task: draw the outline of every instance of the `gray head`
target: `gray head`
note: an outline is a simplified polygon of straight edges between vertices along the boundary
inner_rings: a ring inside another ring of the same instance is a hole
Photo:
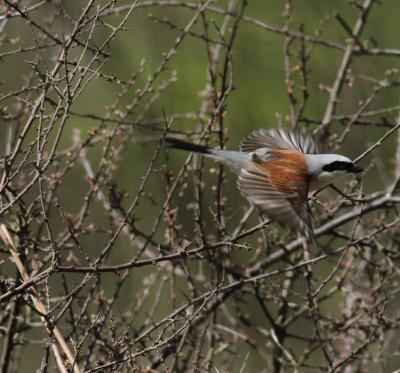
[[[364,170],[348,158],[344,156],[335,154],[307,154],[306,159],[309,172],[311,179],[311,190],[319,188],[329,184],[338,178],[347,174],[358,173],[362,172]]]

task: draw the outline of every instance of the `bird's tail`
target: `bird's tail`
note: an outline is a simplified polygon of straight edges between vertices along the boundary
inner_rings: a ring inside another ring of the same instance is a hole
[[[212,155],[213,153],[212,149],[209,148],[205,146],[192,143],[181,140],[176,138],[168,137],[165,140],[167,144],[167,146],[172,148],[184,150],[198,153]]]
[[[181,140],[180,139],[167,137],[165,140],[169,147],[188,151],[198,153],[204,156],[212,158],[217,161],[229,167],[234,173],[238,174],[242,168],[248,166],[249,154],[247,153],[243,153],[235,151],[230,151],[217,149],[213,149],[203,145],[195,144]]]

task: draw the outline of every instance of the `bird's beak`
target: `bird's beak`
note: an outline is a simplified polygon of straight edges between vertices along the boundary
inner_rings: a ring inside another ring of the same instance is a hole
[[[348,171],[348,172],[353,173],[359,173],[363,171],[363,168],[354,164],[353,164],[351,168]]]

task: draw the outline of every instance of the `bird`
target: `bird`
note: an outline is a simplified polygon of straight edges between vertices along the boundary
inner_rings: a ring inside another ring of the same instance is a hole
[[[281,127],[271,129],[259,129],[252,132],[242,140],[239,151],[217,149],[185,141],[175,137],[165,137],[168,147],[194,152],[213,159],[226,166],[237,175],[237,186],[243,196],[257,209],[271,220],[294,232],[306,233],[313,238],[310,208],[308,204],[308,196],[310,192],[324,188],[340,178],[348,174],[356,174],[362,172],[363,168],[355,164],[352,160],[345,156],[337,154],[320,154],[316,143],[311,135],[304,134],[297,130],[288,130]]]

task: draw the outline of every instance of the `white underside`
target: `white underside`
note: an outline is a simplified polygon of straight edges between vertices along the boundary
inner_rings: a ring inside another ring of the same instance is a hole
[[[309,191],[312,191],[320,189],[336,181],[346,174],[345,172],[341,171],[336,171],[334,172],[322,172],[317,178],[317,179],[312,180],[309,185]]]

